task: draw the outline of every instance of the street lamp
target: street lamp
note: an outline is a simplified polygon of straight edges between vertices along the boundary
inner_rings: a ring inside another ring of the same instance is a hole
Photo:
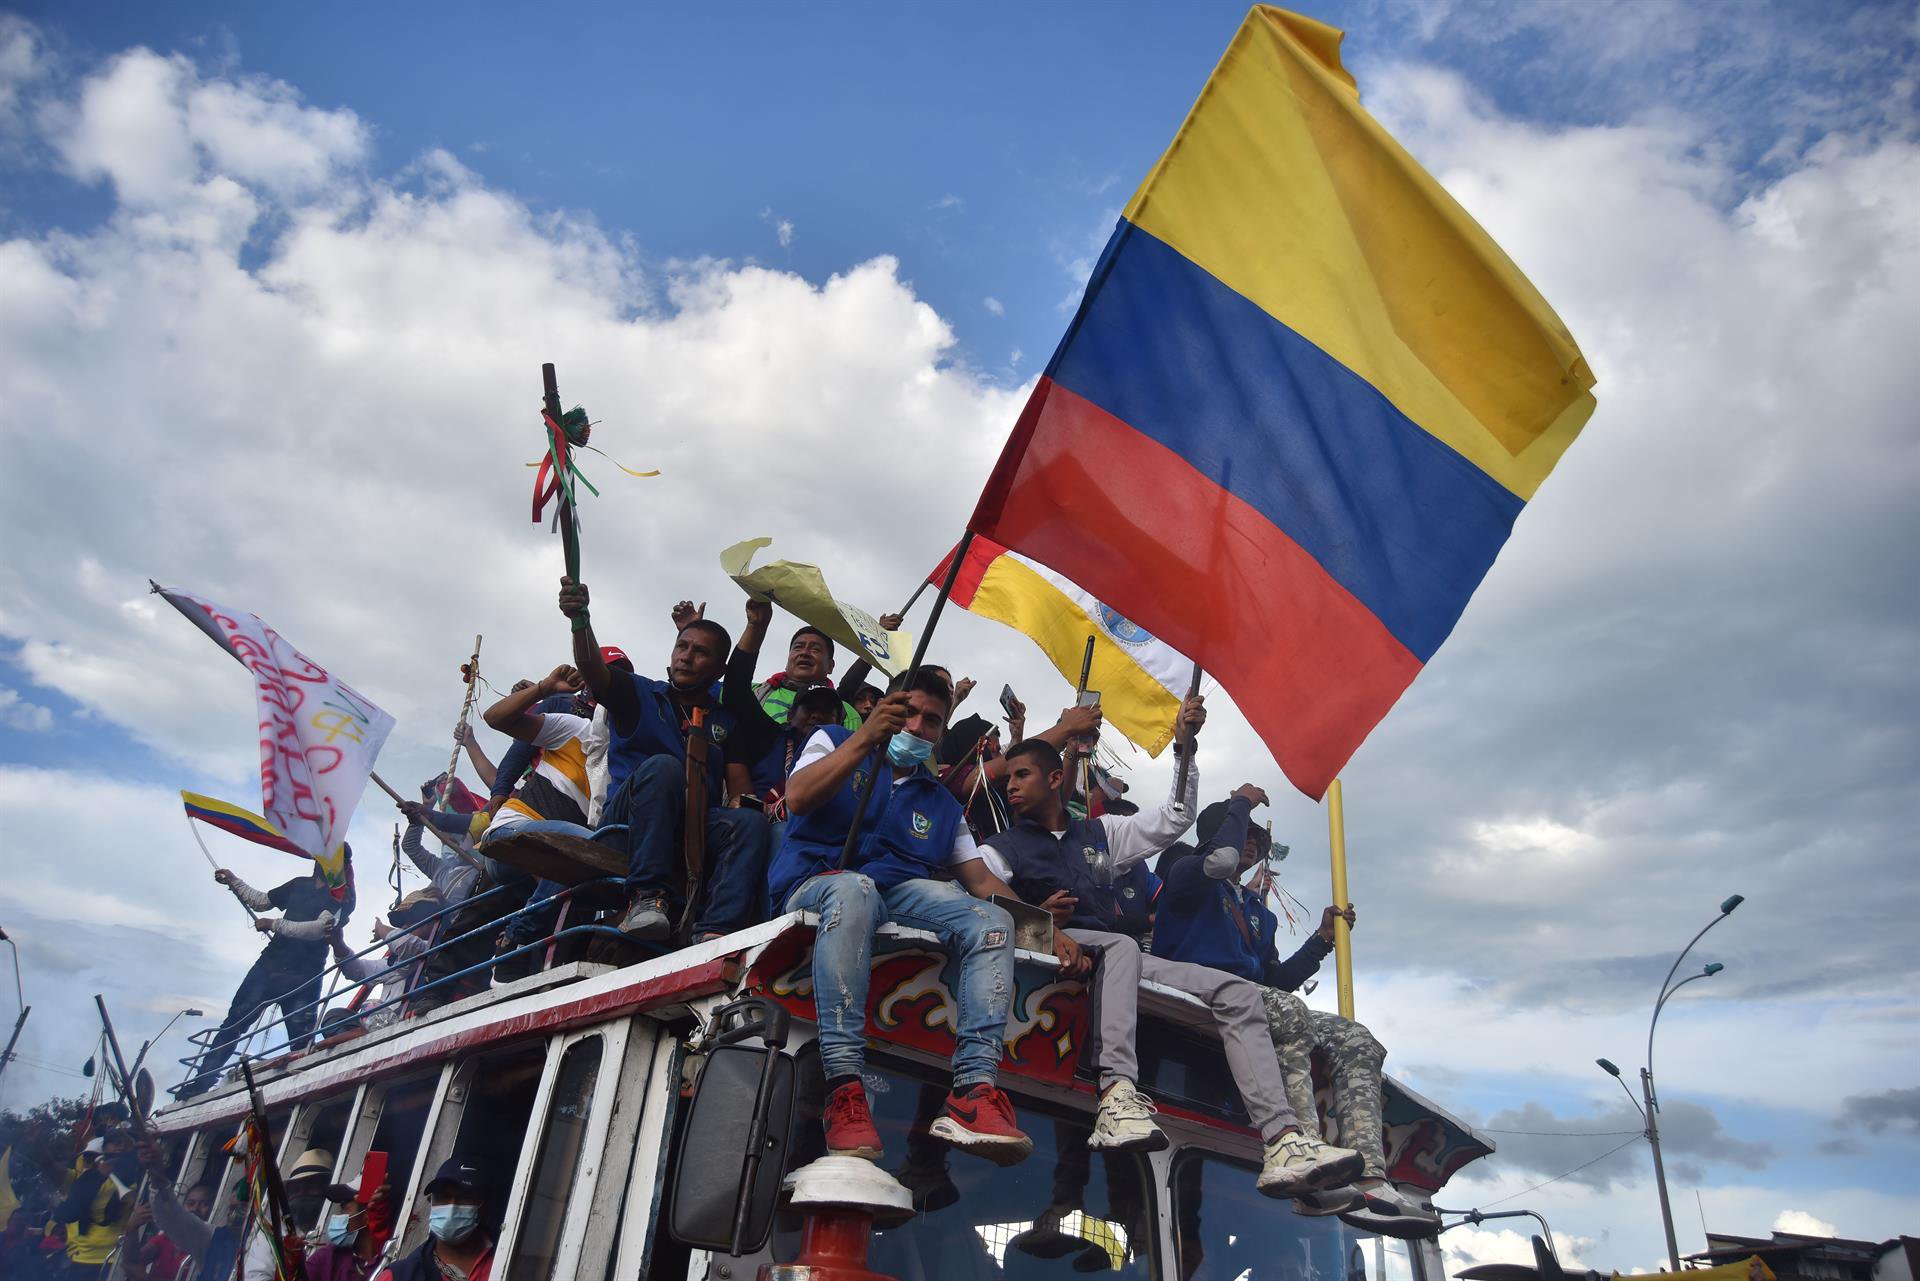
[[[143,1046],[130,1071],[137,1075],[148,1052],[171,1028],[181,1017],[204,1017],[204,1012],[196,1008],[189,1008],[178,1011],[157,1034]]]
[[[31,1009],[25,1005],[20,970],[17,945],[4,929],[0,929],[0,942],[5,942],[12,951],[13,962],[19,1011],[4,1050],[0,1052],[0,1074],[4,1074],[7,1064],[14,1058],[14,1050]]]
[[[1736,893],[1722,901],[1718,915],[1699,931],[1678,956],[1662,984],[1649,1027],[1646,1064],[1640,1071],[1644,1109],[1623,1081],[1619,1067],[1606,1058],[1596,1059],[1596,1065],[1619,1082],[1645,1123],[1644,1136],[1649,1142],[1652,1153],[1664,1231],[1672,1271],[1679,1272],[1681,1267],[1660,1142],[1657,1118],[1659,1109],[1652,1070],[1654,1034],[1660,1014],[1668,1000],[1681,988],[1692,982],[1717,975],[1726,967],[1719,962],[1708,963],[1702,970],[1675,983],[1674,976],[1687,955],[1704,934],[1733,912],[1745,899]]]

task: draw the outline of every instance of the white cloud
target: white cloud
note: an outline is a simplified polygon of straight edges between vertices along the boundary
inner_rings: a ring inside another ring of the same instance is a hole
[[[783,249],[791,247],[795,232],[794,223],[789,219],[777,216],[770,207],[762,210],[760,216],[762,221],[773,227],[777,241]]]
[[[930,211],[939,212],[958,211],[964,208],[964,200],[956,194],[948,193],[933,201],[928,207]]]
[[[45,112],[51,137],[69,171],[82,181],[110,180],[122,203],[132,208],[166,206],[235,183],[287,198],[311,193],[363,158],[367,148],[366,131],[352,111],[323,111],[301,105],[295,91],[284,83],[254,76],[240,81],[202,79],[187,59],[135,48],[86,79],[76,103],[52,103]]]
[[[1440,1239],[1449,1274],[1456,1275],[1466,1267],[1492,1263],[1522,1265],[1531,1268],[1536,1262],[1530,1234],[1507,1228],[1495,1229],[1468,1225],[1451,1230]],[[1553,1245],[1561,1266],[1571,1271],[1585,1270],[1589,1265],[1583,1253],[1593,1246],[1593,1239],[1585,1237],[1570,1237],[1554,1232]]]
[[[54,721],[53,714],[49,708],[26,701],[17,690],[0,685],[0,723],[17,730],[28,732],[41,732],[51,729]]]
[[[991,315],[997,317],[1004,316],[1005,312],[1004,304],[997,298],[992,296],[986,296],[982,303],[983,308]]]
[[[1801,1210],[1789,1209],[1781,1212],[1771,1224],[1772,1231],[1808,1236],[1833,1237],[1838,1235],[1838,1228],[1833,1224]]]

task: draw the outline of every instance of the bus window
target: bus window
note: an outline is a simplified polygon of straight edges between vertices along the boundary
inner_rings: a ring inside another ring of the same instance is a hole
[[[510,1265],[506,1274],[518,1278],[544,1278],[550,1275],[557,1254],[571,1191],[579,1164],[604,1046],[604,1038],[592,1035],[567,1046],[560,1061],[534,1165]]]
[[[547,1045],[541,1043],[482,1056],[474,1065],[471,1088],[462,1111],[452,1153],[474,1161],[498,1182],[492,1190],[490,1211],[497,1214],[507,1198],[531,1116],[547,1055]]]
[[[1418,1281],[1411,1257],[1403,1243],[1387,1241],[1384,1277],[1377,1269],[1380,1251],[1373,1237],[1356,1232],[1333,1217],[1304,1217],[1256,1191],[1252,1165],[1190,1150],[1177,1157],[1172,1174],[1176,1268],[1174,1281]]]
[[[387,1152],[392,1204],[397,1205],[406,1194],[409,1178],[422,1141],[425,1124],[439,1078],[438,1071],[394,1082],[386,1087],[377,1124],[366,1150]],[[357,1184],[359,1169],[343,1171],[344,1181]]]
[[[354,1095],[350,1093],[344,1096],[313,1105],[314,1114],[308,1127],[303,1150],[320,1149],[338,1156],[352,1112]]]
[[[1089,1152],[1090,1118],[1047,1113],[1031,1101],[1020,1101],[1022,1122],[1036,1145],[1029,1159],[1008,1169],[955,1153],[925,1132],[943,1105],[948,1087],[895,1071],[878,1071],[871,1062],[865,1077],[875,1119],[889,1153],[886,1168],[912,1191],[920,1214],[903,1226],[874,1233],[868,1266],[875,1272],[912,1281],[1032,1281],[1083,1276],[1140,1279],[1151,1277],[1155,1216],[1148,1165],[1139,1154]],[[824,1154],[824,1140],[817,1121],[801,1121],[789,1168],[796,1168]],[[781,1221],[773,1244],[776,1260],[791,1261],[798,1247],[797,1223]],[[797,1115],[818,1117],[820,1100],[801,1100]]]

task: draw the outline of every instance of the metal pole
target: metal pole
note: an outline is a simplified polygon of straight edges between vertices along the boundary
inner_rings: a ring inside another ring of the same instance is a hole
[[[1173,795],[1176,802],[1183,802],[1194,749],[1192,737],[1185,732],[1183,720],[1176,723],[1176,738],[1180,745],[1179,758]],[[1203,673],[1200,663],[1194,662],[1186,699],[1191,700],[1199,694]],[[1183,701],[1179,716],[1184,717],[1185,705]]]
[[[1647,1128],[1646,1133],[1652,1151],[1663,1224],[1671,1271],[1682,1271],[1664,1167],[1657,1121],[1657,1105],[1652,1075],[1649,1069],[1643,1068],[1641,1073],[1646,1109]]]
[[[5,1049],[0,1055],[0,1077],[4,1076],[6,1066],[14,1058],[14,1050],[30,1011],[31,1007],[23,1005],[17,1017]]]
[[[919,638],[907,673],[901,684],[902,689],[910,688],[920,669],[932,635],[949,599],[974,534],[969,527],[955,549],[949,569],[936,597],[926,624]],[[839,870],[847,870],[858,845],[860,830],[881,768],[885,767],[885,745],[872,755],[871,773],[867,787],[859,790],[856,808],[838,863]]]
[[[1342,785],[1337,777],[1330,785],[1327,796],[1329,821],[1332,893],[1335,906],[1344,909],[1348,904],[1348,892]],[[1351,944],[1348,924],[1343,917],[1336,916],[1334,924],[1334,940],[1339,1014],[1350,1021],[1354,1014]]]

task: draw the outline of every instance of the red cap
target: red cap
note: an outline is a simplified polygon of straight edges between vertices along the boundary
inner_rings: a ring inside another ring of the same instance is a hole
[[[607,666],[624,665],[628,671],[634,670],[632,662],[622,649],[616,646],[604,646],[599,650],[603,661]]]

